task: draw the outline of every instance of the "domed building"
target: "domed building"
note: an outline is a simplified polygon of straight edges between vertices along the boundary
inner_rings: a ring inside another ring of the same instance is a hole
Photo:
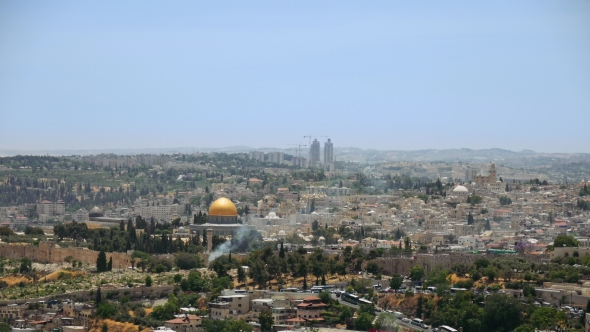
[[[221,197],[212,203],[209,209],[209,215],[208,219],[209,223],[222,224],[234,224],[238,223],[238,216],[237,209],[233,202],[229,199],[225,197]]]
[[[239,218],[235,204],[229,199],[225,197],[220,197],[210,205],[207,223],[203,224],[193,224],[189,226],[191,233],[199,232],[200,234],[204,234],[203,232],[208,229],[212,230],[214,235],[226,237],[231,237],[239,229],[243,227],[251,228],[251,226],[245,225],[238,223]]]
[[[460,195],[468,195],[469,193],[468,189],[465,186],[459,185],[453,189],[453,194]]]
[[[89,216],[90,218],[99,217],[103,217],[104,215],[103,210],[96,206],[89,210]]]

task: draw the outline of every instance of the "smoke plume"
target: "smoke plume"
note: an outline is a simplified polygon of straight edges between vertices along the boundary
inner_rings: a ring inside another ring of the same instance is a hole
[[[227,254],[231,251],[235,251],[245,239],[250,230],[248,227],[242,225],[234,234],[233,238],[230,240],[228,240],[214,249],[214,251],[209,255],[208,262],[211,262],[222,255]]]

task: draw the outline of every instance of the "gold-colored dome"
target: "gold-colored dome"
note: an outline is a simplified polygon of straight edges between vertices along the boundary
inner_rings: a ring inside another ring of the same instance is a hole
[[[237,216],[237,209],[233,202],[229,198],[221,197],[212,203],[209,209],[209,216]]]

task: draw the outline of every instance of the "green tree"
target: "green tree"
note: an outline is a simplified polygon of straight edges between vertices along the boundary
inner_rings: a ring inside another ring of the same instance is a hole
[[[12,331],[12,327],[8,324],[3,322],[1,323],[0,324],[0,332],[10,332]]]
[[[563,311],[559,311],[552,307],[539,307],[534,310],[530,317],[530,321],[532,326],[536,328],[541,330],[545,330],[556,325],[559,321],[565,319],[565,315]]]
[[[196,268],[203,267],[203,263],[202,259],[198,256],[193,254],[185,253],[180,253],[176,255],[175,260],[175,265],[180,269],[184,270],[188,270]]]
[[[27,258],[28,257],[23,257],[21,260],[20,268],[19,269],[20,273],[26,273],[32,270],[32,263],[31,259]]]
[[[490,294],[485,300],[485,304],[482,322],[486,328],[487,331],[502,331],[506,332],[513,331],[517,326],[521,325],[522,320],[521,315],[523,311],[522,306],[516,298],[499,294]]]
[[[574,237],[565,235],[558,235],[554,240],[554,247],[579,247],[579,243]]]
[[[152,281],[153,283],[151,276],[148,275],[145,279],[145,286],[147,287],[151,287],[152,285]]]
[[[414,265],[410,270],[410,277],[413,282],[419,281],[424,277],[425,273],[425,272],[424,268],[420,265]]]
[[[389,284],[391,289],[399,289],[401,286],[403,282],[403,278],[398,274],[393,274],[390,280],[390,282]]]
[[[535,328],[532,327],[532,326],[525,324],[523,325],[521,325],[514,330],[514,332],[535,332]]]
[[[364,312],[363,312],[356,318],[355,323],[355,329],[358,331],[367,331],[372,328],[372,322],[374,318],[373,316],[368,313]]]
[[[499,199],[500,204],[506,206],[506,205],[510,205],[512,204],[512,200],[507,196],[500,196]]]
[[[108,324],[106,322],[103,322],[102,326],[101,324],[101,332],[108,332],[109,328],[108,330]]]
[[[469,196],[469,203],[473,206],[482,202],[483,201],[483,197],[478,195],[474,195],[476,194]]]
[[[243,320],[236,320],[230,319],[220,320],[216,320],[205,319],[203,322],[203,328],[204,332],[252,332],[253,330],[252,325],[251,325]]]
[[[283,242],[280,242],[279,258],[284,259],[285,257],[285,251],[283,246]]]
[[[316,220],[315,219],[312,223],[312,230],[314,231],[318,230],[319,226],[319,222]]]
[[[98,306],[97,311],[97,316],[101,317],[102,318],[110,318],[115,315],[117,311],[116,307],[112,304],[107,302],[103,302]]]
[[[272,326],[274,323],[274,319],[270,310],[263,310],[259,315],[259,321],[261,329],[262,332],[269,331],[271,330]]]
[[[106,272],[108,269],[107,263],[106,254],[104,251],[100,251],[97,258],[96,264],[97,268],[97,272]]]
[[[329,292],[324,292],[326,291],[318,293],[318,297],[320,298],[321,302],[329,305],[331,302],[331,297]]]
[[[494,267],[490,266],[487,268],[486,268],[484,273],[487,278],[488,278],[488,282],[493,282],[497,277],[498,273],[496,269]]]
[[[95,304],[97,306],[99,306],[102,301],[101,289],[100,285],[97,289],[96,293]]]
[[[245,284],[247,280],[247,276],[245,271],[243,267],[240,264],[237,269],[237,279],[239,283]]]
[[[473,225],[474,223],[474,218],[471,212],[471,210],[468,215],[467,222],[468,220],[468,225]]]

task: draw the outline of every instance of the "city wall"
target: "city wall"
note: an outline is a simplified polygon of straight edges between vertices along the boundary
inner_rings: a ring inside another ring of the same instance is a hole
[[[31,245],[20,245],[0,244],[0,256],[12,260],[20,260],[21,258],[28,257],[34,262],[43,263],[63,263],[66,257],[71,256],[72,259],[90,265],[96,265],[96,263],[99,252],[78,247],[62,248],[56,247],[54,243],[48,242],[41,242],[38,247]],[[106,253],[107,261],[112,257],[114,269],[124,269],[131,265],[130,256],[125,253]]]
[[[419,254],[412,256],[394,256],[378,258],[377,262],[387,276],[394,273],[404,275],[408,275],[412,266],[417,265],[421,265],[427,273],[437,268],[449,269],[454,265],[458,263],[469,265],[479,258],[486,258],[490,259],[497,258],[519,258],[536,264],[548,260],[548,255],[529,255],[519,254],[505,255],[483,254],[446,253],[444,254]]]

